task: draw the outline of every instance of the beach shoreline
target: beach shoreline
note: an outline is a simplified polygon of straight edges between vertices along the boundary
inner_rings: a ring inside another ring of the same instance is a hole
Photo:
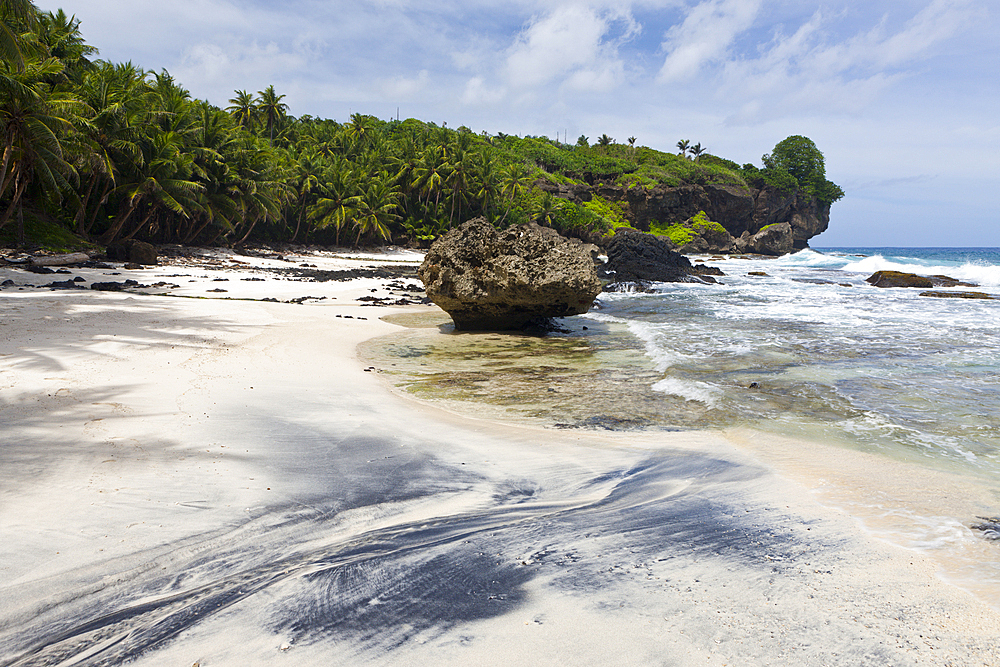
[[[886,543],[816,491],[821,466],[805,472],[781,461],[795,444],[753,431],[614,432],[568,431],[469,417],[395,392],[356,351],[363,342],[402,330],[379,316],[433,309],[426,305],[372,307],[356,300],[366,296],[402,298],[391,277],[308,283],[277,279],[218,256],[219,268],[164,266],[118,276],[163,274],[180,296],[203,297],[216,288],[215,298],[170,298],[134,293],[5,288],[1,293],[0,404],[3,414],[0,534],[17,536],[0,547],[0,663],[49,665],[56,655],[81,658],[81,664],[360,664],[560,664],[564,662],[686,665],[997,664],[1000,615],[987,603],[940,579],[933,558]],[[302,257],[300,263],[331,271],[347,262],[379,264],[379,258]],[[266,294],[286,303],[245,300]]]

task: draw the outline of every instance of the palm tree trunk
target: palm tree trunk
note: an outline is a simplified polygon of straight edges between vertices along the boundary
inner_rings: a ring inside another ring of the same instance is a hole
[[[16,173],[13,169],[8,176],[7,172],[8,164],[13,151],[12,145],[8,144],[4,151],[2,162],[0,166],[0,176],[3,180],[0,186],[0,196],[3,196],[7,189],[11,180]]]
[[[257,215],[254,219],[245,235],[238,241],[233,246],[238,246],[245,242],[253,230],[261,216]]]
[[[206,221],[200,226],[195,229],[185,237],[182,241],[183,244],[188,244],[198,237],[205,228],[211,223],[211,219],[206,219]]]
[[[75,217],[76,221],[77,234],[82,237],[85,236],[85,222],[88,203],[93,191],[97,178],[96,174],[90,181],[88,188]]]
[[[89,236],[91,231],[96,223],[96,220],[101,208],[105,202],[112,183],[110,181],[105,183],[102,193],[96,204],[89,223],[86,225],[85,236]]]
[[[98,243],[104,245],[108,244],[115,240],[123,227],[138,205],[138,201],[134,200],[128,207],[127,211],[118,215],[108,230],[98,238]],[[125,207],[125,202],[122,202],[122,207]]]
[[[15,183],[15,192],[11,203],[1,219],[0,217],[0,229],[2,229],[8,222],[17,208],[28,182],[28,179],[18,177]]]
[[[140,224],[131,232],[126,236],[125,235],[125,240],[129,240],[133,238],[139,231],[143,229],[146,225],[152,218],[156,211],[155,207],[152,207],[149,212]]]
[[[292,237],[290,242],[295,242],[301,226],[305,211],[305,193],[303,193],[302,201],[300,205],[300,212],[295,230]]]
[[[25,232],[23,216],[23,201],[19,198],[17,209],[17,237],[19,246],[24,246],[25,242]]]

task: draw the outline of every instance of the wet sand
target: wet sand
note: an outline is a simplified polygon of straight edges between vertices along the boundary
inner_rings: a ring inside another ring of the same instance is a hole
[[[378,316],[433,307],[366,308],[357,297],[390,293],[380,278],[334,283],[288,283],[244,265],[226,269],[228,295],[242,298],[326,296],[303,304],[5,288],[0,298],[0,665],[345,665],[538,664],[731,665],[1000,665],[1000,614],[981,599],[940,579],[936,562],[922,553],[887,544],[813,489],[808,476],[762,454],[761,434],[692,432],[640,433],[553,429],[472,417],[394,393],[355,351],[366,340],[401,330]],[[225,262],[217,269],[176,266],[145,270],[141,283],[168,273],[186,296],[210,296]],[[0,279],[28,280],[22,271],[0,268]],[[315,259],[320,268],[342,260]]]

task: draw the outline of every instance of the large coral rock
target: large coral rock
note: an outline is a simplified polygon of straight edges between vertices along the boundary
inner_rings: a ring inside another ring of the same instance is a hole
[[[788,221],[770,225],[752,235],[746,231],[736,242],[736,247],[739,252],[752,253],[767,255],[781,255],[790,253],[795,250],[793,231]]]
[[[597,249],[574,239],[566,239],[552,229],[531,224],[498,230],[482,217],[467,222],[436,240],[427,253],[418,273],[425,286],[428,297],[451,316],[458,330],[510,330],[522,328],[533,320],[586,313],[601,290],[592,254]]]

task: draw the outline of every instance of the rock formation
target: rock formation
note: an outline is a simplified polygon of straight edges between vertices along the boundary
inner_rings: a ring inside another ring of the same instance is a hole
[[[735,244],[737,252],[770,255],[781,255],[790,253],[795,249],[792,226],[786,222],[782,222],[769,225],[756,233],[744,232]]]
[[[722,225],[735,240],[747,232],[752,236],[769,225],[787,222],[790,227],[793,250],[808,247],[808,240],[828,228],[830,207],[801,191],[784,192],[769,186],[758,189],[719,184],[687,185],[673,187],[662,185],[649,188],[620,186],[601,183],[593,186],[582,184],[558,185],[539,180],[535,185],[556,196],[579,203],[590,201],[595,194],[620,205],[631,226],[646,232],[654,224],[665,226],[684,222],[704,210],[709,219]]]
[[[676,250],[682,254],[700,253],[727,253],[733,251],[736,246],[736,241],[728,231],[720,224],[709,219],[703,211],[698,211],[700,213],[671,228],[679,228],[686,239]],[[677,242],[672,238],[672,242]]]
[[[482,217],[467,222],[436,240],[427,253],[418,273],[425,286],[428,298],[451,315],[458,330],[518,330],[534,320],[586,313],[601,290],[593,258],[596,248],[575,239],[566,239],[552,229],[531,224],[498,230]]]
[[[702,273],[709,275],[721,275],[720,271],[693,266],[686,257],[672,249],[672,245],[666,238],[626,228],[621,228],[607,243],[608,262],[600,269],[600,274],[612,283],[605,289],[609,291],[624,290],[638,283],[640,287],[649,282],[713,282],[697,276]]]
[[[883,288],[894,287],[915,287],[919,288],[942,287],[954,287],[958,286],[969,287],[977,287],[978,285],[961,281],[944,275],[923,276],[916,274],[896,271],[884,270],[873,273],[866,281],[874,286]]]

